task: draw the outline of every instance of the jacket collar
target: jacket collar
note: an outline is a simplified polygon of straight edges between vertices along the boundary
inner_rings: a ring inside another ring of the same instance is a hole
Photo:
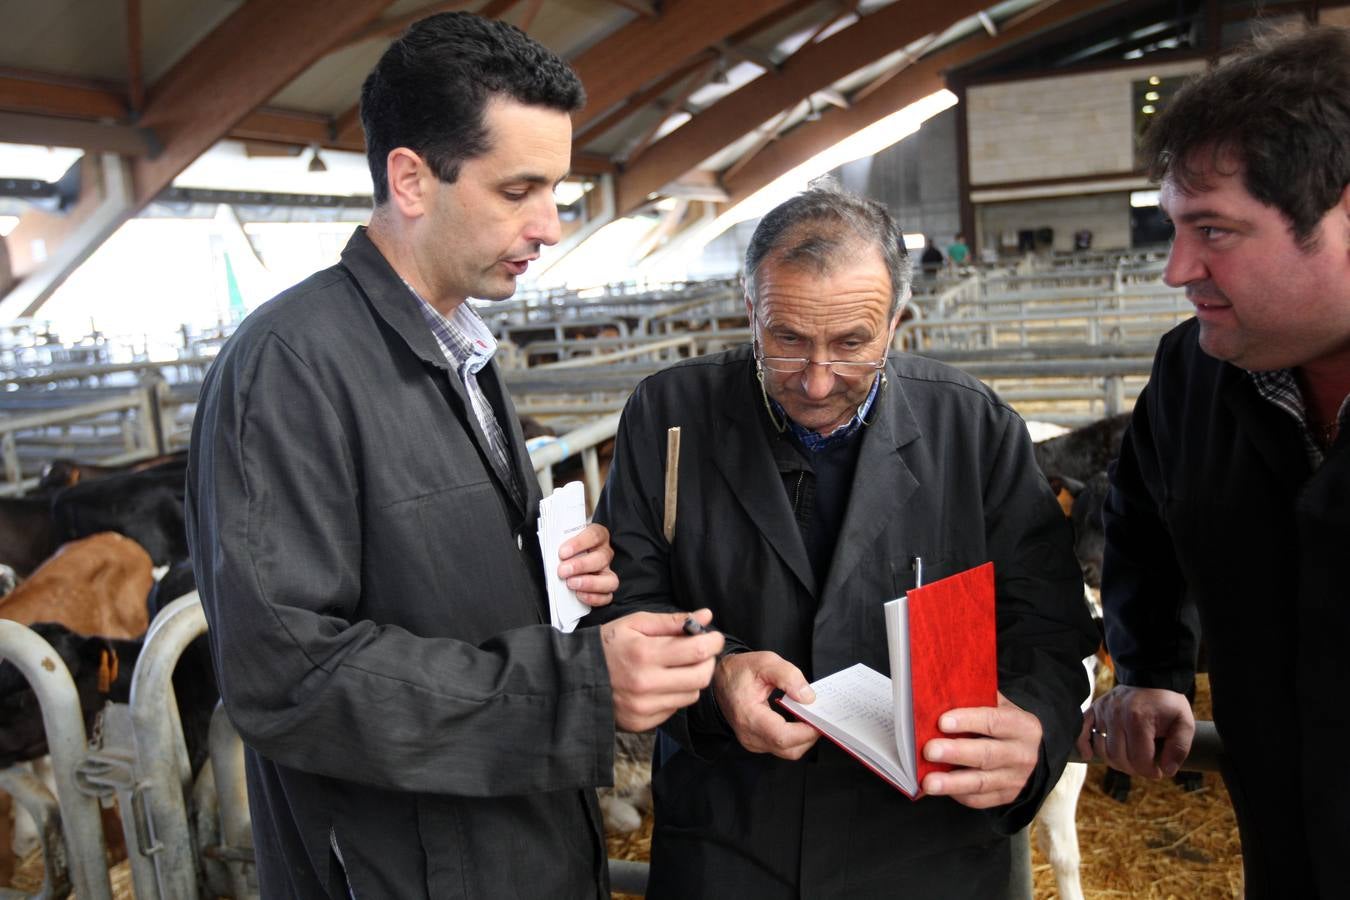
[[[447,384],[458,402],[450,406],[485,457],[490,452],[489,445],[471,405],[463,384],[438,344],[430,327],[417,306],[418,302],[400,276],[370,239],[365,226],[358,226],[341,255],[342,264],[355,280],[378,316],[399,335],[416,357],[446,373],[441,383]],[[503,415],[499,421],[510,443],[517,482],[523,492],[525,507],[521,512],[528,518],[530,509],[537,508],[538,489],[515,411],[502,383],[495,360],[478,373],[479,383]],[[488,463],[488,469],[496,479],[495,469]],[[512,496],[510,491],[504,491],[506,498]]]
[[[874,403],[874,419],[864,430],[857,465],[844,520],[841,526],[822,596],[825,600],[838,592],[857,568],[863,555],[885,532],[920,485],[899,453],[902,447],[923,437],[904,389],[904,380],[897,374],[893,361],[887,360],[888,383]]]
[[[710,453],[727,486],[760,532],[805,588],[815,594],[816,583],[806,550],[769,444],[767,417],[748,352],[743,353],[743,362],[733,363],[745,375],[732,378],[721,407],[724,430],[723,439],[710,442]]]
[[[899,448],[923,436],[893,365],[888,364],[888,384],[875,400],[872,423],[864,428],[854,482],[823,592],[819,588],[769,445],[767,414],[747,351],[744,377],[733,378],[722,407],[725,439],[712,443],[713,460],[728,486],[761,533],[808,592],[825,599],[843,585],[865,551],[872,546],[918,487],[918,483],[901,457]]]
[[[451,364],[447,361],[403,280],[371,240],[365,226],[358,226],[341,254],[341,262],[357,283],[378,315],[399,335],[418,358],[447,371],[453,371]]]

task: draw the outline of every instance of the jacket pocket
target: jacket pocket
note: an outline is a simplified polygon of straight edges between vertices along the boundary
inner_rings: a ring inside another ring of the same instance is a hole
[[[857,661],[861,661],[880,672],[889,674],[889,655],[884,613],[885,604],[904,595],[919,583],[920,573],[914,564],[915,556],[873,556],[863,560],[860,570],[875,573],[874,578],[859,586],[856,602],[860,605],[855,618],[856,623]],[[950,574],[946,562],[936,554],[924,554],[919,557],[922,562],[921,583],[927,583]]]

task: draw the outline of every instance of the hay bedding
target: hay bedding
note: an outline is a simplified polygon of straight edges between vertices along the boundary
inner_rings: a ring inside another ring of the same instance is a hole
[[[1241,855],[1236,823],[1226,789],[1217,773],[1205,773],[1204,789],[1187,794],[1169,780],[1135,779],[1128,803],[1123,806],[1101,792],[1102,767],[1093,766],[1078,801],[1077,820],[1081,860],[1081,882],[1087,900],[1118,898],[1157,900],[1212,900],[1241,897]],[[652,822],[648,814],[641,829],[631,834],[608,836],[610,857],[644,861],[649,860]],[[1044,900],[1058,896],[1052,869],[1033,841],[1034,897]],[[1200,675],[1196,703],[1197,718],[1210,719],[1208,676]],[[614,898],[626,898],[630,895],[614,894]]]
[[[1128,804],[1120,805],[1099,790],[1103,769],[1093,766],[1078,802],[1077,821],[1081,859],[1081,879],[1086,898],[1146,898],[1150,900],[1214,900],[1241,896],[1241,856],[1236,824],[1226,789],[1216,773],[1206,773],[1204,789],[1187,794],[1171,782],[1135,779]],[[638,831],[608,837],[608,854],[615,858],[646,861],[650,858],[652,820],[649,813]],[[1057,897],[1052,869],[1037,848],[1033,848],[1033,873],[1036,899]],[[20,864],[13,886],[33,892],[41,883],[41,858],[35,853]],[[114,900],[132,899],[129,864],[124,861],[111,869]],[[1207,677],[1201,675],[1196,704],[1197,718],[1210,718]]]

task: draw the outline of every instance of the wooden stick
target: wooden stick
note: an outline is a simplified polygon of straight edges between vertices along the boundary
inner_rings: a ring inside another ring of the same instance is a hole
[[[664,533],[667,543],[672,543],[675,531],[677,512],[678,482],[678,472],[681,430],[679,426],[668,428],[667,453],[665,479]]]

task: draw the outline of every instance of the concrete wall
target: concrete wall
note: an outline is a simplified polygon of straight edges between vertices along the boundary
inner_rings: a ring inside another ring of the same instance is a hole
[[[973,86],[967,90],[967,113],[971,186],[1128,172],[1134,169],[1132,83],[1150,76],[1169,77],[1203,70],[1204,64],[1199,60],[1162,66],[1148,64],[1100,72],[1012,81],[1005,83]]]
[[[980,248],[1000,248],[1000,234],[1006,231],[1015,235],[1018,230],[1051,227],[1054,231],[1053,250],[1072,251],[1074,231],[1086,228],[1093,232],[1092,249],[1127,249],[1131,244],[1129,192],[1057,197],[984,204],[977,207],[977,225]]]

